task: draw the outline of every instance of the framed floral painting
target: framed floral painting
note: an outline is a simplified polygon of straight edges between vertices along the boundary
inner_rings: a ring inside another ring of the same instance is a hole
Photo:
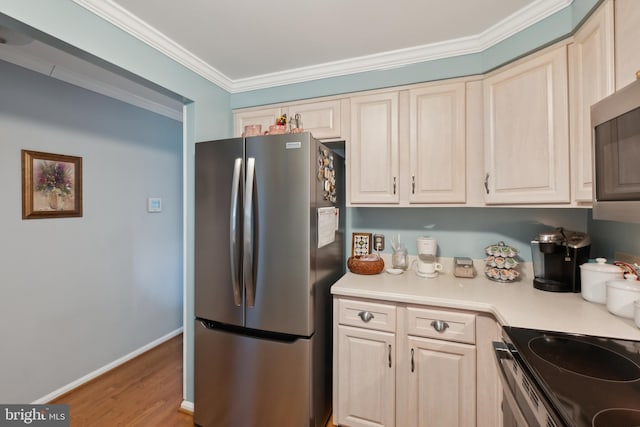
[[[82,158],[80,157],[24,150],[22,150],[22,195],[23,219],[30,219],[64,217],[82,217]]]

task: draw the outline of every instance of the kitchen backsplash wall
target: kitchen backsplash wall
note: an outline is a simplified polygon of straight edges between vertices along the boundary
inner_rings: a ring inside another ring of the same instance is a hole
[[[391,253],[391,237],[398,234],[410,253],[416,255],[416,238],[420,236],[430,236],[438,239],[438,256],[444,257],[465,256],[476,259],[484,257],[484,247],[502,241],[519,249],[521,258],[526,261],[531,261],[530,241],[539,232],[558,227],[562,227],[577,231],[587,231],[591,209],[517,208],[349,208],[347,239],[350,243],[352,232],[384,233],[386,241],[384,252]],[[598,254],[605,249],[594,248],[591,254]],[[603,244],[598,247],[603,248],[608,244],[603,238]]]
[[[635,255],[640,255],[640,224],[634,224],[611,221],[592,220],[589,215],[589,222],[588,229],[594,243],[592,247],[592,252],[613,261],[615,252],[623,252]]]

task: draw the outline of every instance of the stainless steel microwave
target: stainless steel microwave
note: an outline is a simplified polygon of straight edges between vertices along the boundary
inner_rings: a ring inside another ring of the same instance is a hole
[[[591,108],[591,121],[593,140],[593,219],[640,223],[640,79],[636,81],[595,104]]]

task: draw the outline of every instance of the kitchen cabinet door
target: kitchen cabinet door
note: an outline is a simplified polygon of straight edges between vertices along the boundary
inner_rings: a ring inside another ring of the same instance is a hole
[[[350,102],[351,114],[351,139],[347,147],[347,159],[349,174],[349,180],[350,200],[352,204],[386,204],[391,203],[395,204],[399,202],[399,169],[398,102],[399,96],[398,92],[383,92],[372,94],[352,97]]]
[[[409,203],[464,203],[466,199],[465,108],[465,82],[433,85],[409,91],[410,161],[410,180]]]
[[[262,126],[262,132],[268,131],[271,125],[275,124],[277,118],[280,117],[283,112],[282,108],[278,107],[271,108],[257,109],[234,112],[234,137],[240,137],[244,131],[244,126],[259,124]]]
[[[409,362],[407,368],[410,372],[408,379],[407,426],[416,427],[438,427],[442,426],[455,427],[472,427],[476,425],[476,346],[441,340],[409,336],[407,341]]]
[[[573,43],[569,45],[570,133],[572,177],[572,200],[579,202],[592,202],[592,132],[590,118],[590,106],[614,92],[614,58],[613,1],[607,1],[595,12],[576,34]]]
[[[566,203],[570,202],[567,57],[566,45],[543,52],[502,68],[491,74],[484,81],[485,146],[486,190],[485,201],[489,204],[523,204]]]
[[[290,119],[299,114],[302,124],[302,128],[306,131],[311,132],[314,137],[318,139],[334,139],[341,138],[342,132],[342,108],[346,109],[349,101],[345,99],[335,99],[331,100],[300,104],[293,104],[288,107],[288,115]]]
[[[636,74],[640,69],[640,50],[637,43],[640,39],[640,8],[637,0],[615,0],[614,6],[615,12],[615,58],[616,90],[623,88],[636,80]]]
[[[337,371],[335,377],[337,381],[337,408],[334,408],[334,424],[353,427],[360,427],[395,426],[395,334],[368,329],[338,325]]]

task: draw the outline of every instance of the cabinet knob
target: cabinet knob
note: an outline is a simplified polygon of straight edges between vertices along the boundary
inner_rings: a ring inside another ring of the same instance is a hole
[[[363,322],[367,323],[373,319],[374,317],[374,316],[371,312],[367,311],[362,311],[358,313],[358,315],[361,319]]]
[[[430,325],[438,332],[441,333],[445,331],[449,326],[447,322],[440,320],[433,320]]]

